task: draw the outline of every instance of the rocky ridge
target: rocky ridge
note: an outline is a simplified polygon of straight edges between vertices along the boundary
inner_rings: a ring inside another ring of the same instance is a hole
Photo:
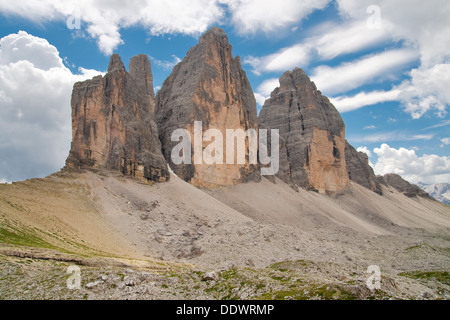
[[[412,184],[405,180],[400,176],[396,174],[387,174],[383,176],[378,176],[377,178],[380,182],[382,184],[386,186],[391,186],[399,192],[410,198],[416,197],[420,197],[428,199],[433,199],[429,194],[417,186]]]
[[[194,123],[201,120],[203,133],[208,129],[218,129],[224,138],[224,163],[226,162],[226,130],[278,129],[280,133],[280,167],[277,177],[292,186],[325,193],[338,193],[348,189],[351,180],[379,194],[383,192],[380,182],[369,165],[367,156],[355,150],[345,139],[345,125],[339,113],[329,100],[320,92],[302,69],[297,68],[282,75],[279,86],[265,103],[258,118],[254,95],[239,56],[233,58],[232,49],[224,30],[214,27],[204,34],[197,45],[189,50],[185,58],[173,70],[155,97],[151,65],[147,56],[142,54],[132,58],[127,72],[119,56],[115,53],[111,58],[107,74],[74,85],[72,97],[72,116],[73,138],[71,150],[66,163],[66,168],[103,168],[115,170],[142,180],[163,182],[169,179],[168,163],[178,176],[196,186],[207,188],[235,185],[240,183],[260,180],[259,165],[249,162],[249,138],[245,140],[245,164],[213,164],[195,163]],[[177,142],[172,141],[172,133],[178,129],[185,129],[190,133],[192,157],[191,163],[178,165],[172,162],[171,153]],[[200,153],[209,145],[211,141],[201,141]]]

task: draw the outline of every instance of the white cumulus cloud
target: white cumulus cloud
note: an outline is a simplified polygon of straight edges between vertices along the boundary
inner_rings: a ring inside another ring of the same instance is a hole
[[[397,88],[403,90],[399,98],[408,113],[415,119],[419,118],[429,111],[434,111],[440,116],[444,115],[446,108],[450,105],[449,94],[450,80],[449,76],[450,64],[450,21],[449,17],[450,11],[450,2],[446,0],[431,0],[426,2],[418,0],[380,0],[375,3],[380,9],[381,18],[384,23],[390,26],[389,31],[393,40],[404,41],[407,46],[416,47],[420,54],[421,66],[417,69],[413,69],[410,74],[411,78]],[[367,8],[374,4],[374,0],[362,0],[358,1],[348,0],[337,0],[337,6],[342,16],[346,19],[359,19],[366,14]]]
[[[267,79],[260,84],[257,88],[255,94],[255,98],[258,104],[262,106],[263,106],[265,101],[269,98],[271,93],[275,88],[279,87],[279,79],[277,78],[269,78],[271,79]]]
[[[77,1],[67,0],[14,1],[6,0],[0,0],[0,12],[7,15],[17,15],[41,23],[49,21],[79,21],[82,30],[86,30],[89,35],[96,40],[101,51],[109,55],[123,42],[120,32],[122,28],[139,25],[147,29],[151,35],[178,33],[190,35],[195,35],[205,31],[211,25],[217,22],[223,17],[224,13],[218,1],[202,0],[173,0],[169,1],[161,0],[133,0],[129,1],[115,0],[106,1],[102,0]]]
[[[450,64],[437,64],[429,68],[422,67],[418,69],[413,69],[410,74],[411,79],[403,82],[398,88],[400,90],[399,99],[403,102],[405,110],[415,119],[419,118],[429,111],[433,110],[438,116],[443,117],[446,113],[446,108],[450,103]]]
[[[226,4],[231,14],[231,19],[238,32],[242,34],[249,34],[261,31],[268,33],[273,31],[292,26],[316,10],[321,9],[327,6],[330,0],[305,0],[301,1],[295,0],[279,0],[275,2],[272,0],[220,0],[221,4]]]
[[[319,34],[308,38],[297,44],[281,49],[277,52],[264,56],[259,57],[249,56],[245,58],[244,63],[249,65],[253,68],[253,72],[258,75],[264,72],[281,72],[298,67],[305,68],[313,59],[317,58],[321,60],[329,60],[341,55],[358,52],[360,50],[369,48],[388,40],[389,36],[387,29],[377,30],[371,30],[367,28],[365,21],[357,21],[355,22],[345,23],[341,25],[331,24],[327,22],[313,29],[310,33]]]
[[[169,70],[173,69],[173,67],[182,61],[180,58],[175,55],[172,55],[172,61],[166,60],[160,60],[150,56],[150,58],[153,64],[165,70]]]
[[[71,93],[74,82],[83,80],[99,73],[93,70],[80,69],[81,75],[75,75],[64,66],[57,49],[45,40],[31,35],[20,30],[17,34],[12,34],[0,39],[0,98],[1,102],[0,107],[0,179],[7,181],[23,180],[30,177],[42,177],[58,170],[63,166],[70,147],[71,137],[71,112],[70,103]]]
[[[258,105],[263,106],[265,102],[267,99],[267,97],[265,97],[258,93],[254,93],[255,99]]]
[[[353,96],[341,96],[333,98],[330,98],[330,100],[336,107],[341,113],[343,113],[359,109],[363,107],[377,104],[390,101],[396,101],[401,91],[399,90],[392,90],[388,91],[374,91],[366,93],[367,92],[361,92]]]
[[[373,82],[377,80],[384,79],[391,75],[401,67],[417,59],[418,55],[415,49],[397,49],[371,55],[352,62],[346,62],[336,67],[320,66],[315,69],[311,78],[316,84],[318,88],[326,94],[332,95],[348,91],[359,87],[365,84]]]
[[[244,59],[244,64],[251,65],[253,73],[259,75],[263,72],[269,72],[286,71],[298,66],[304,66],[308,64],[310,59],[310,47],[302,45],[295,45],[291,47],[284,48],[273,54],[267,56],[261,57],[257,57],[249,56]]]
[[[398,149],[392,148],[386,144],[382,144],[380,148],[374,149],[374,153],[378,155],[378,160],[374,167],[375,173],[381,175],[392,173],[398,174],[408,181],[415,183],[422,182],[431,184],[440,183],[448,183],[450,180],[450,157],[425,154],[419,157],[414,150],[410,150],[403,148]]]
[[[366,135],[349,136],[348,140],[353,143],[374,143],[392,141],[415,141],[419,140],[426,141],[432,140],[434,138],[434,134],[413,134],[409,132],[399,131],[390,131],[388,132],[382,132]]]
[[[340,110],[345,112],[388,101],[399,101],[406,112],[416,119],[429,112],[433,112],[440,117],[445,116],[447,108],[450,104],[449,94],[450,80],[450,21],[450,2],[446,0],[432,0],[427,2],[416,0],[378,0],[374,4],[373,0],[336,0],[336,5],[342,19],[339,23],[327,21],[309,30],[311,36],[299,42],[273,53],[260,57],[250,56],[243,61],[251,66],[254,73],[258,75],[267,72],[281,72],[297,67],[305,68],[313,61],[329,61],[338,56],[357,53],[364,50],[368,50],[387,43],[394,44],[400,48],[389,52],[380,52],[364,59],[354,57],[337,67],[325,64],[315,69],[312,76],[319,89],[329,95],[343,94],[347,91],[357,89],[363,85],[386,80],[392,81],[394,75],[398,78],[404,74],[404,67],[415,60],[421,64],[409,72],[409,79],[392,87],[391,91],[360,92],[350,97],[343,96],[333,99],[340,102]],[[367,9],[374,5],[380,9],[380,29],[371,29],[366,26],[371,14]]]

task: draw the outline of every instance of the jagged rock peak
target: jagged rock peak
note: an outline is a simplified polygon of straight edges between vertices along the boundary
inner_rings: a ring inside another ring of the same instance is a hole
[[[143,54],[138,54],[140,55],[135,56],[130,59],[129,67],[129,71],[130,75],[136,78],[144,81],[143,85],[144,85],[148,95],[154,97],[153,78],[151,64],[148,56]]]
[[[265,103],[258,118],[259,127],[263,129],[279,129],[281,144],[280,151],[280,169],[278,177],[284,181],[306,189],[316,190],[322,193],[331,192],[340,192],[348,188],[349,182],[345,156],[345,125],[339,113],[326,97],[324,97],[302,69],[297,68],[283,74],[280,79],[280,86],[273,91],[270,98]]]
[[[228,37],[224,30],[218,27],[212,27],[200,37],[199,43],[210,42],[215,42],[228,43]]]
[[[223,137],[226,137],[226,129],[241,129],[245,131],[249,129],[257,129],[257,112],[255,98],[249,81],[241,65],[240,58],[233,58],[231,46],[225,33],[222,29],[215,27],[203,34],[198,44],[190,49],[183,61],[174,68],[171,74],[164,82],[156,97],[156,116],[165,157],[176,174],[183,179],[197,186],[208,188],[218,186],[232,185],[247,181],[252,181],[260,179],[257,166],[246,164],[239,165],[221,164],[208,165],[204,164],[187,164],[175,165],[171,159],[171,151],[177,143],[171,140],[172,133],[178,129],[186,129],[193,137],[194,123],[202,121],[203,131],[210,129],[216,129],[222,132]]]
[[[126,72],[119,55],[115,54],[111,58],[107,74],[103,77],[99,76],[91,80],[76,83],[73,88],[71,104],[72,108],[72,143],[69,156],[66,161],[66,168],[77,169],[104,169],[115,170],[144,181],[157,181],[162,182],[170,179],[167,164],[162,154],[157,125],[154,120],[154,97],[149,92],[148,87],[153,88],[150,63],[147,57],[142,55],[130,59],[131,73]]]
[[[314,84],[307,75],[304,70],[299,68],[295,68],[294,70],[285,72],[281,77],[279,81],[280,85],[279,91],[284,91],[292,89],[297,89],[306,87],[310,87],[316,89]]]
[[[113,54],[110,59],[109,65],[108,68],[108,73],[119,70],[122,71],[126,71],[123,63],[120,56],[117,54]]]

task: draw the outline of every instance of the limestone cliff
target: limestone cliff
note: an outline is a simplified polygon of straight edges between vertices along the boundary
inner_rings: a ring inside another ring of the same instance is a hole
[[[171,167],[179,177],[197,186],[204,187],[210,187],[232,185],[242,182],[260,180],[259,172],[256,165],[249,164],[247,156],[245,164],[194,164],[194,159],[191,164],[174,165],[171,158],[171,151],[178,142],[171,141],[172,133],[178,129],[187,129],[193,138],[194,121],[202,121],[203,132],[209,129],[218,129],[224,137],[224,144],[226,148],[226,129],[257,129],[257,116],[256,103],[252,89],[245,73],[241,66],[240,57],[233,58],[232,48],[224,31],[218,28],[212,28],[201,37],[198,45],[190,49],[185,58],[173,70],[171,74],[165,81],[157,94],[156,115],[164,154]],[[248,155],[248,140],[246,140],[246,155]],[[202,150],[210,143],[204,142]],[[225,163],[226,151],[223,155]]]
[[[320,92],[302,69],[297,68],[292,71],[284,73],[280,79],[280,86],[273,91],[261,110],[258,120],[261,129],[279,129],[281,143],[280,152],[280,170],[277,176],[286,182],[305,188],[322,192],[339,192],[345,190],[349,184],[349,179],[346,167],[345,150],[345,125],[338,111]]]
[[[104,77],[100,76],[74,85],[71,102],[72,108],[72,143],[70,153],[65,165],[70,168],[103,168],[120,171],[124,174],[144,180],[159,181],[166,181],[169,177],[167,164],[162,154],[158,131],[154,118],[154,96],[151,66],[147,56],[141,54],[131,59],[128,74],[118,54],[114,54],[110,60],[108,72]]]
[[[359,152],[352,146],[346,141],[345,155],[346,159],[347,170],[349,175],[349,179],[381,195],[382,195],[382,190],[381,185],[379,181],[375,175],[373,170],[369,163],[368,157],[365,153]]]

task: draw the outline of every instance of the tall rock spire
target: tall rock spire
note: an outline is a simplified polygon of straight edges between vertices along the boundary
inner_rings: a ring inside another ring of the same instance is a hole
[[[273,91],[261,110],[258,121],[261,129],[279,129],[281,142],[280,157],[280,169],[278,176],[284,181],[307,189],[316,190],[323,193],[328,192],[339,192],[345,190],[349,184],[349,179],[346,167],[345,150],[345,125],[338,111],[317,89],[315,85],[302,69],[297,68],[283,74],[280,80],[280,86]]]
[[[131,59],[130,66],[130,74],[126,70],[118,54],[113,54],[110,60],[108,72],[104,77],[98,76],[92,79],[74,84],[72,96],[72,143],[70,153],[65,165],[70,168],[104,168],[118,171],[145,181],[165,181],[169,179],[167,164],[161,152],[158,129],[154,120],[154,97],[150,62],[146,56],[141,55]]]
[[[151,100],[154,100],[153,76],[152,71],[151,64],[149,60],[147,55],[140,54],[130,59],[129,68],[129,75],[135,78],[141,92],[145,92]],[[152,101],[153,106],[155,101]]]
[[[156,115],[164,154],[171,167],[178,176],[197,186],[210,187],[225,185],[232,185],[242,182],[260,180],[258,167],[247,162],[243,164],[215,164],[211,165],[201,164],[189,164],[175,165],[171,159],[171,150],[178,142],[171,142],[171,134],[178,129],[187,129],[193,137],[194,121],[202,121],[204,132],[208,129],[218,129],[226,137],[226,129],[257,129],[257,116],[256,103],[252,89],[245,73],[241,66],[240,57],[233,58],[232,49],[224,30],[214,27],[204,34],[200,39],[198,45],[190,49],[183,61],[176,66],[157,94]]]

